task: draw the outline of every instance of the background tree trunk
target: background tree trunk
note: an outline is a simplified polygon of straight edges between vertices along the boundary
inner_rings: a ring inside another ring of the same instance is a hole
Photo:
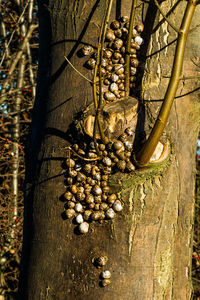
[[[196,141],[199,123],[198,78],[181,80],[175,103],[164,135],[170,140],[171,154],[167,161],[160,165],[137,170],[130,175],[115,174],[110,180],[111,187],[120,194],[124,203],[124,210],[111,223],[93,224],[89,233],[85,235],[74,235],[74,224],[70,221],[64,221],[61,217],[63,210],[63,204],[59,199],[65,191],[62,164],[67,155],[66,150],[68,143],[67,131],[76,114],[92,101],[92,87],[72,69],[64,59],[65,54],[77,69],[89,78],[90,74],[83,66],[84,58],[77,58],[77,52],[85,42],[97,47],[99,30],[105,7],[105,1],[64,1],[39,1],[40,19],[40,59],[36,102],[27,158],[27,174],[23,257],[20,292],[20,299],[133,299],[190,299],[192,290],[191,281],[191,259],[194,199],[194,177]],[[141,53],[141,61],[146,63],[145,68],[141,67],[138,78],[138,92],[144,94],[145,119],[150,129],[158,113],[169,79],[175,46],[175,34],[157,11],[152,0],[148,5],[139,3],[136,14],[138,22],[142,22],[142,10],[145,24],[144,37],[145,41]],[[183,72],[184,77],[197,76],[199,69],[199,55],[200,51],[198,19],[199,9],[197,7],[189,36]],[[102,255],[108,256],[108,262],[106,266],[112,273],[111,284],[105,288],[99,287],[99,278],[100,270],[93,265],[93,259]],[[171,2],[165,1],[162,6],[166,13],[171,9],[170,17],[173,22],[180,25],[186,3],[174,4],[171,8]],[[130,3],[126,0],[114,2],[111,20],[115,19],[116,11],[119,16],[121,6],[121,15],[129,15]]]

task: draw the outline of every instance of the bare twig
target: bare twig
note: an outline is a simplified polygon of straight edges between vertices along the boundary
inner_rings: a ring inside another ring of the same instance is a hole
[[[157,0],[154,0],[155,3],[158,9],[163,17],[172,28],[178,33],[179,33],[179,29],[173,24],[165,14],[162,9]]]
[[[165,127],[176,93],[180,79],[181,75],[185,48],[188,34],[194,12],[197,4],[197,0],[189,0],[186,9],[179,32],[174,61],[173,65],[171,78],[166,92],[165,97],[158,116],[154,126],[146,142],[140,151],[135,154],[134,159],[136,164],[140,167],[147,165],[150,159],[153,154]]]

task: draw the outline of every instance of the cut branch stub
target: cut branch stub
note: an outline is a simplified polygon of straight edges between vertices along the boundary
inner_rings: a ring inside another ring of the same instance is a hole
[[[137,112],[138,106],[138,99],[131,97],[127,97],[115,102],[109,103],[104,106],[101,111],[100,117],[103,127],[104,134],[110,139],[116,138],[123,133],[126,128],[131,126],[133,129],[136,128],[137,120],[138,116]],[[91,137],[93,137],[93,133],[95,114],[94,109],[92,104],[87,109],[86,116],[83,121],[83,128],[85,133]],[[100,134],[98,133],[96,138],[100,138]]]

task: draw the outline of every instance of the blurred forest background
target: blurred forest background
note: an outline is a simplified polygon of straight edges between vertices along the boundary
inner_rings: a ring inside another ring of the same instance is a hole
[[[38,8],[36,0],[25,1],[21,0],[2,0],[0,4],[0,201],[1,205],[0,212],[0,300],[7,299],[15,299],[18,287],[19,271],[22,243],[23,219],[23,194],[25,175],[25,156],[26,142],[31,121],[31,115],[36,92],[36,85],[38,62],[39,34],[38,31]],[[193,268],[192,273],[194,292],[194,299],[200,299],[200,242],[199,238],[200,234],[200,139],[197,154],[195,212],[193,262]]]

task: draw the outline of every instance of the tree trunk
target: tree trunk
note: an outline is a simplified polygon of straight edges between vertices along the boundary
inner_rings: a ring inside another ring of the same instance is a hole
[[[199,123],[198,78],[189,79],[184,77],[197,76],[199,68],[199,55],[200,51],[198,19],[199,11],[197,6],[188,40],[183,71],[183,75],[164,135],[170,142],[171,154],[164,163],[139,169],[129,174],[115,174],[110,177],[110,187],[118,193],[124,203],[124,209],[113,221],[101,224],[93,223],[88,234],[78,235],[74,233],[74,224],[69,220],[62,220],[63,202],[59,200],[65,191],[63,170],[62,165],[67,156],[66,148],[69,143],[68,128],[78,113],[93,101],[91,84],[78,75],[64,59],[65,54],[73,65],[87,77],[91,79],[90,74],[83,66],[84,58],[78,58],[77,53],[84,43],[90,43],[96,47],[98,43],[99,31],[105,8],[105,1],[64,1],[39,1],[40,19],[40,60],[38,77],[37,96],[34,112],[32,128],[27,156],[27,164],[24,241],[20,291],[20,299],[126,299],[158,299],[190,299],[192,291],[191,278],[191,265],[194,193],[195,148]],[[141,51],[141,65],[137,83],[138,92],[143,95],[147,127],[151,128],[158,113],[169,80],[173,59],[176,35],[157,10],[153,2],[144,5],[144,44]],[[174,4],[171,8],[171,2],[167,1],[161,5],[166,14],[170,9],[169,18],[179,27],[186,3]],[[129,15],[130,3],[124,0],[114,2],[111,20],[120,15]],[[100,287],[99,274],[104,269],[109,269],[112,275],[110,286]],[[94,259],[103,255],[108,256],[108,262],[102,270],[94,266]],[[136,18],[139,24],[142,20],[142,3],[137,3]]]

